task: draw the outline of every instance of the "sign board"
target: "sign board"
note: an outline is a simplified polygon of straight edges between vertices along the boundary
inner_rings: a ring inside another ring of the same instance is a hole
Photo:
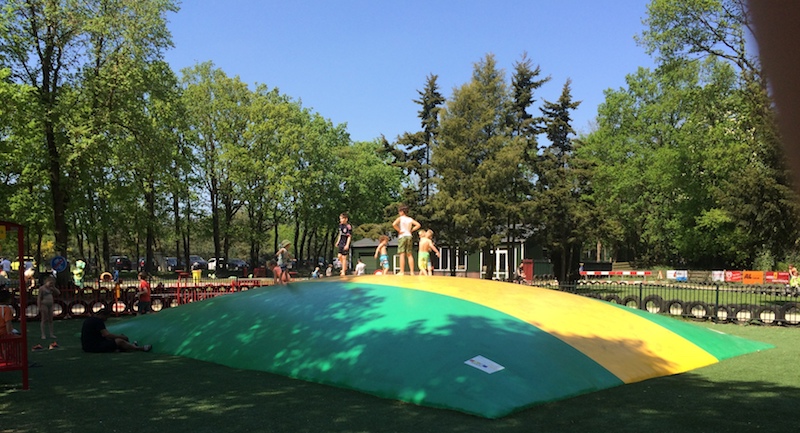
[[[764,271],[743,271],[742,276],[742,282],[745,284],[764,284]]]
[[[503,370],[505,367],[483,356],[478,355],[464,362],[468,365],[483,371],[490,374]]]
[[[765,273],[765,280],[767,284],[789,284],[790,278],[789,272],[769,271]]]
[[[725,280],[725,271],[712,271],[712,281],[717,282],[724,282]]]
[[[667,270],[666,273],[667,279],[669,279],[683,282],[688,281],[688,270]]]
[[[742,271],[725,271],[725,281],[728,282],[742,282]]]
[[[56,256],[51,259],[51,268],[58,273],[64,272],[66,270],[67,266],[67,261],[64,257],[60,256]]]

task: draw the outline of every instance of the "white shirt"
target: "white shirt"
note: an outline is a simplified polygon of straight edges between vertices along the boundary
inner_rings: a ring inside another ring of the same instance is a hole
[[[413,224],[413,218],[404,215],[404,216],[399,217],[400,220],[398,225],[400,229],[399,232],[398,237],[408,237],[412,236],[411,231]]]
[[[356,271],[356,275],[364,275],[365,273],[366,266],[363,262],[357,264],[355,269]]]

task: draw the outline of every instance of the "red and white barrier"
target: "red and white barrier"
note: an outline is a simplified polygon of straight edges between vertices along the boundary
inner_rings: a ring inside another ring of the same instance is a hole
[[[652,275],[652,271],[581,271],[579,275],[586,276],[648,276]]]

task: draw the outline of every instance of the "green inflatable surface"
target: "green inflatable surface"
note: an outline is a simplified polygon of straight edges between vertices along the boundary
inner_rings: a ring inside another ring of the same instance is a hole
[[[188,357],[242,369],[260,370],[320,383],[358,390],[379,396],[423,405],[453,409],[489,418],[497,418],[529,406],[620,385],[625,382],[602,365],[560,338],[510,314],[452,295],[436,293],[436,287],[420,290],[392,285],[392,277],[383,279],[331,279],[293,283],[289,285],[254,289],[163,310],[155,314],[138,317],[110,327],[111,332],[124,333],[133,339],[153,345],[154,352]],[[739,354],[765,347],[744,345]],[[509,286],[488,285],[486,291]],[[435,286],[435,278],[420,283]],[[488,283],[474,279],[476,285]]]

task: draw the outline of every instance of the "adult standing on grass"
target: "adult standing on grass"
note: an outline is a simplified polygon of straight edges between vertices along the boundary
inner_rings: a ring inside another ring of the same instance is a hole
[[[148,276],[146,272],[141,272],[138,274],[139,282],[139,289],[136,295],[138,299],[138,315],[142,315],[150,312],[151,302],[151,286],[147,279]]]
[[[340,276],[346,275],[349,251],[352,235],[352,227],[349,223],[349,214],[342,212],[339,217],[339,233],[337,242],[338,256],[341,266]]]
[[[110,309],[103,308],[83,321],[81,332],[81,342],[83,351],[91,353],[107,353],[119,351],[142,351],[147,352],[151,350],[152,346],[150,345],[139,346],[130,342],[127,336],[123,334],[112,334],[106,329],[105,322],[110,315]]]
[[[54,296],[60,295],[60,291],[55,285],[56,281],[55,277],[50,276],[45,279],[44,284],[38,289],[37,304],[40,314],[41,339],[46,339],[46,329],[49,328],[50,338],[57,338],[54,334],[53,324],[54,308]]]
[[[421,227],[420,223],[407,215],[409,209],[407,205],[401,204],[398,209],[399,215],[393,223],[393,227],[398,233],[398,253],[400,257],[400,268],[399,275],[404,275],[406,261],[408,261],[410,271],[410,275],[414,276],[413,251],[413,239],[412,234]]]

